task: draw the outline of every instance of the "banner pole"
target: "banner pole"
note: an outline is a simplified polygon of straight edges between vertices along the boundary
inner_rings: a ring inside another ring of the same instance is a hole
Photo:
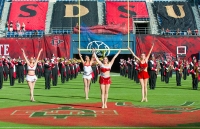
[[[130,22],[129,17],[130,17],[129,4],[129,0],[126,2],[128,2],[128,48],[130,45],[129,46],[130,42],[129,44],[130,41],[129,37],[130,39],[129,31],[129,27],[130,23],[129,22]]]
[[[78,36],[79,42],[79,50],[80,48],[80,38],[81,40],[80,35],[80,26],[81,28],[80,21],[80,0],[78,0],[79,4],[79,26],[78,24],[79,30],[79,38]]]

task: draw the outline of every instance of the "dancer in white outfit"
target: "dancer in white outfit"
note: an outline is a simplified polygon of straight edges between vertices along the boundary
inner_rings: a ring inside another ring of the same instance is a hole
[[[34,98],[34,89],[35,83],[37,79],[36,74],[35,76],[35,71],[40,55],[43,49],[40,50],[37,58],[35,62],[33,57],[30,58],[30,60],[28,60],[26,55],[24,51],[24,49],[21,49],[23,53],[23,55],[27,64],[27,67],[28,73],[26,77],[26,80],[28,84],[30,91],[30,99],[32,102],[35,101]]]
[[[92,73],[93,73],[91,65],[92,65],[93,61],[93,57],[92,56],[91,61],[89,57],[90,56],[85,56],[85,62],[83,59],[81,53],[80,55],[80,51],[78,48],[79,56],[80,57],[82,64],[83,62],[83,75],[84,87],[86,100],[90,98],[88,98],[90,83],[92,78]]]

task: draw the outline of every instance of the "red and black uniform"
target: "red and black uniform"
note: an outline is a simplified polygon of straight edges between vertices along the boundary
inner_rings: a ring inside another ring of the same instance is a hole
[[[59,71],[58,64],[57,60],[53,59],[55,60],[52,62],[52,82],[53,86],[57,86],[58,76],[59,73],[57,72]]]
[[[139,83],[138,72],[139,74],[139,64],[136,62],[134,62],[134,67],[135,65],[134,70],[135,68],[134,72],[135,70],[134,75],[134,79],[136,83]]]
[[[61,76],[61,82],[64,83],[65,83],[66,77],[66,71],[65,62],[63,61],[59,63],[59,68]]]
[[[4,73],[3,66],[3,61],[4,60],[0,59],[0,89],[2,89],[3,83],[3,71]]]
[[[74,65],[73,64],[69,64],[70,69],[71,73],[70,80],[72,80],[74,76],[75,72]]]
[[[186,80],[187,78],[188,69],[187,64],[188,66],[187,62],[183,62],[182,66],[183,64],[183,79]]]
[[[18,77],[18,83],[22,83],[20,82],[24,83],[24,67],[25,63],[21,60],[17,62],[17,67],[18,65],[17,69]]]
[[[174,69],[176,73],[176,80],[177,86],[181,86],[181,79],[182,73],[180,73],[180,68],[182,64],[181,61],[175,61],[174,64]]]
[[[128,62],[124,61],[124,66],[123,73],[124,71],[124,76],[127,77],[128,69],[127,63]]]
[[[10,61],[9,63],[8,61],[9,67],[9,74],[10,86],[14,86],[15,81],[16,77],[16,69],[15,62],[14,61]]]
[[[71,73],[69,64],[66,64],[66,81],[69,81],[70,76],[71,78]]]
[[[98,77],[95,75],[98,75],[97,71],[98,73],[97,68],[97,67],[96,63],[93,63],[91,67],[92,67],[92,70],[94,74],[94,77],[92,79],[92,83],[96,83],[97,79],[96,77]]]
[[[124,70],[124,64],[122,60],[119,62],[120,66],[120,76],[124,76],[123,68]]]
[[[4,81],[7,81],[8,80],[9,68],[8,61],[5,59],[3,59],[3,63],[4,75]]]
[[[164,82],[165,81],[164,70],[165,72],[164,66],[164,62],[162,60],[160,63],[160,69],[161,77],[161,81]]]
[[[50,63],[45,63],[44,65],[44,69],[45,83],[45,89],[50,89],[51,76],[52,64]]]
[[[168,61],[164,61],[163,63],[164,71],[164,75],[165,83],[169,83],[170,71],[170,67],[171,63]]]
[[[41,78],[43,75],[43,66],[42,62],[38,62],[37,67],[38,74],[38,78]]]
[[[157,64],[155,60],[149,60],[148,63],[148,73],[150,77],[149,78],[149,85],[150,89],[155,89],[156,85],[157,73],[156,75],[157,68]]]
[[[193,90],[197,90],[198,86],[198,78],[196,74],[197,74],[195,70],[195,67],[198,67],[198,63],[197,62],[193,63],[195,62],[191,62],[190,65],[190,73],[192,76],[192,86]]]
[[[128,74],[128,78],[131,79],[132,77],[131,78],[132,74],[132,69],[133,71],[132,66],[132,60],[128,59],[127,64],[128,70],[127,68]]]

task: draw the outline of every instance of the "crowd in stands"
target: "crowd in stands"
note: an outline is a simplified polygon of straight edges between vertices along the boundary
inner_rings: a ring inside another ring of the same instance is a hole
[[[178,28],[176,31],[172,30],[169,30],[167,27],[166,31],[163,27],[160,34],[163,35],[199,35],[198,30],[199,29],[191,30],[189,27],[187,31],[182,31]]]

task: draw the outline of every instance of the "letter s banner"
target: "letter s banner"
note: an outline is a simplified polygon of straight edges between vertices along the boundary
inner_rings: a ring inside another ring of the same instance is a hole
[[[9,22],[12,21],[13,21],[13,28],[16,29],[16,22],[19,21],[22,26],[22,24],[23,22],[26,26],[26,30],[45,30],[45,25],[46,15],[48,7],[48,2],[15,2],[13,1],[11,5],[11,7],[9,17]]]
[[[147,10],[146,3],[144,2],[129,2],[129,16],[128,13],[128,2],[106,2],[106,14],[107,24],[127,24],[128,20],[128,16],[130,19],[130,21],[132,21],[132,17],[139,18],[149,18],[148,12]],[[130,27],[132,24],[132,22],[130,22]]]

